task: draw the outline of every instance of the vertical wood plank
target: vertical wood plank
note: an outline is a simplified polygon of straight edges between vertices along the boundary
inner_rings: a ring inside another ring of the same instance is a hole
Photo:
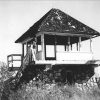
[[[78,52],[78,43],[76,43],[77,50]]]
[[[72,43],[71,45],[71,52],[72,50]]]
[[[45,60],[45,47],[44,38],[44,34],[41,35],[41,40],[42,52],[42,60]]]
[[[79,52],[81,49],[81,37],[79,37]]]
[[[12,56],[12,69],[13,67],[13,54]]]
[[[68,37],[68,50],[69,52],[70,41],[70,37]]]
[[[28,43],[26,41],[26,55],[28,51]]]
[[[90,36],[90,52],[92,52],[92,40]]]
[[[55,34],[55,43],[54,48],[55,52],[54,50],[55,54],[55,60],[56,58],[56,51],[57,53],[56,47],[57,39]]]
[[[22,45],[22,52],[21,63],[23,66],[23,62],[24,54],[24,42]]]
[[[7,63],[9,69],[9,56],[7,56]]]

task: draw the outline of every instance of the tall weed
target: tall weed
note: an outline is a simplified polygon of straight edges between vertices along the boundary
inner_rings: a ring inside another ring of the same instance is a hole
[[[74,86],[65,85],[59,86],[56,84],[52,86],[52,84],[50,85],[51,84],[47,84],[49,85],[45,84],[40,87],[38,89],[36,85],[35,87],[35,83],[34,81],[31,85],[31,88],[29,84],[25,85],[23,85],[23,87],[16,92],[12,92],[10,95],[9,100],[100,100],[100,89],[96,88],[91,89],[91,91],[82,91],[78,89]],[[33,87],[32,85],[33,83]]]

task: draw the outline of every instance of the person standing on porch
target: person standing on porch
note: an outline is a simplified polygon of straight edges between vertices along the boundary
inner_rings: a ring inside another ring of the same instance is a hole
[[[36,46],[34,41],[32,45],[31,45],[32,57],[32,61],[36,61]]]

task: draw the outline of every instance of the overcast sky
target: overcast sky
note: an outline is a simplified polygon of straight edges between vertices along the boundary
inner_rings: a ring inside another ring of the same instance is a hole
[[[7,1],[1,0],[0,3],[0,61],[5,61],[6,63],[6,59],[7,55],[17,53],[21,53],[21,44],[18,44],[14,43],[17,38],[18,38],[26,31],[38,20],[52,8],[57,8],[72,16],[73,17],[89,26],[94,29],[100,32],[100,1],[98,0],[68,0],[70,1],[66,0],[67,1],[63,0],[59,1],[55,0],[43,1],[39,0],[35,1],[29,0],[20,0],[22,1],[16,0],[5,0]],[[100,37],[93,39],[93,50],[95,59],[100,59]]]

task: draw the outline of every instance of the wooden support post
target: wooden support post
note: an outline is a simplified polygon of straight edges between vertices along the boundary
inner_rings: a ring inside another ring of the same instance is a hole
[[[38,49],[37,42],[37,37],[35,38],[36,44],[36,54]]]
[[[72,50],[72,43],[71,45],[71,52]]]
[[[24,44],[22,44],[22,52],[21,63],[23,66],[23,62],[24,54]]]
[[[45,60],[45,47],[44,38],[44,34],[41,35],[41,40],[42,52],[42,60]]]
[[[36,37],[36,54],[38,51],[38,43],[37,38],[39,37]]]
[[[81,48],[81,37],[79,37],[79,52]]]
[[[68,43],[66,46],[66,50],[68,51]]]
[[[76,43],[77,50],[78,52],[78,43]]]
[[[66,44],[65,46],[64,44],[65,52],[67,48],[66,49]]]
[[[55,43],[54,47],[55,53],[55,60],[56,58],[56,45],[57,41],[56,38],[56,34],[55,36]]]
[[[12,58],[11,57],[12,61],[12,63],[11,61],[12,65],[12,69],[13,67],[13,55],[11,56]]]
[[[7,55],[7,63],[9,69],[9,57]]]
[[[92,40],[90,36],[90,52],[92,52]]]
[[[24,57],[24,44],[22,44],[22,57]]]
[[[68,37],[68,50],[69,52],[70,41],[70,37]]]
[[[26,41],[26,55],[28,51],[28,43]]]

